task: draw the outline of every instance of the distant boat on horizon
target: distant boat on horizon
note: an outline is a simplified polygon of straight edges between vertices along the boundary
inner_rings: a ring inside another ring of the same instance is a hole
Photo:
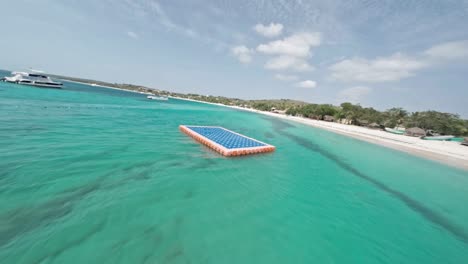
[[[168,97],[158,96],[154,96],[150,95],[146,97],[148,98],[146,99],[154,100],[167,101],[168,99]]]
[[[12,72],[10,77],[2,77],[1,81],[18,84],[32,86],[40,87],[51,88],[61,89],[63,85],[62,83],[53,81],[50,77],[44,74],[40,73],[14,72]]]

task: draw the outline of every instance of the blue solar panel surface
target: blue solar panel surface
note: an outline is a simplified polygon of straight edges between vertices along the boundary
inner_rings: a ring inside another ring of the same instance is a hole
[[[236,134],[218,127],[200,127],[188,126],[186,127],[201,135],[223,146],[228,149],[243,148],[253,147],[266,146],[266,144],[261,143],[251,139]]]

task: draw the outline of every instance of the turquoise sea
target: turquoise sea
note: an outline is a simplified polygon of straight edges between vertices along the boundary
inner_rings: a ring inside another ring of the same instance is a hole
[[[468,172],[396,151],[318,129],[256,114],[210,105],[171,99],[165,102],[147,100],[143,95],[67,82],[63,90],[44,89],[0,83],[0,263],[285,263],[468,263]],[[247,157],[225,158],[197,143],[178,130],[179,124],[219,125],[277,146],[275,153]]]

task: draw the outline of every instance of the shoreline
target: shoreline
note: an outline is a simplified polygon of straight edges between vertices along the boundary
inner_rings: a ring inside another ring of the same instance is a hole
[[[149,93],[144,93],[136,91],[125,89],[113,87],[108,86],[100,85],[97,84],[93,85],[89,83],[82,82],[69,80],[67,79],[60,79],[58,80],[69,82],[81,84],[86,85],[93,87],[97,87],[102,88],[111,89],[123,91],[134,93],[149,95],[153,95]]]
[[[424,158],[440,163],[468,171],[468,147],[462,145],[457,142],[443,141],[433,141],[423,140],[417,137],[413,137],[393,134],[380,130],[369,129],[369,128],[323,121],[274,113],[252,109],[215,103],[206,102],[190,99],[170,96],[170,98],[227,107],[233,109],[250,112],[287,120],[318,128],[378,145]]]
[[[172,96],[167,96],[170,98],[181,100],[213,105],[225,107],[237,110],[260,114],[291,121],[339,134],[392,149],[427,159],[464,170],[468,172],[468,147],[462,145],[457,142],[443,141],[433,141],[423,140],[419,138],[401,135],[392,134],[381,130],[376,130],[358,126],[341,124],[337,123],[292,116],[236,106],[226,105],[218,103],[212,103],[191,99]],[[117,90],[141,94],[147,94],[136,91],[100,85],[94,85],[97,87]],[[63,79],[65,81],[87,85],[91,86],[91,84]]]

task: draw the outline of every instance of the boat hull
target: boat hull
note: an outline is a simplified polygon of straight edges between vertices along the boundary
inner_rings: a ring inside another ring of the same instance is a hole
[[[454,136],[425,136],[427,137],[422,137],[422,139],[427,140],[428,140],[445,141],[454,138]]]
[[[147,99],[152,100],[166,101],[169,99],[166,97],[161,97],[151,96],[147,96]]]
[[[44,88],[48,88],[61,89],[63,85],[62,83],[53,81],[51,78],[45,75],[41,74],[30,73],[22,72],[12,72],[13,76],[7,77],[3,77],[1,80],[6,82],[38,87]]]
[[[43,88],[49,88],[58,89],[62,89],[62,85],[61,84],[59,85],[40,84],[32,83],[17,83],[21,85],[22,85],[38,87]]]
[[[385,128],[385,131],[391,133],[401,135],[405,134],[404,133],[404,131],[397,130],[388,128]]]

